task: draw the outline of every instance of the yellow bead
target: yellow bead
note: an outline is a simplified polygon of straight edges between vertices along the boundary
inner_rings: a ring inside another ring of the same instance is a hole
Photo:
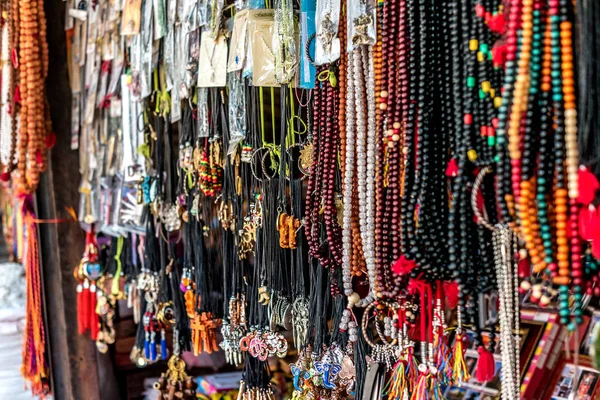
[[[478,52],[477,54],[477,58],[478,62],[483,62],[485,59],[485,57],[482,52]]]
[[[488,93],[491,89],[491,83],[488,81],[483,81],[481,85],[482,89],[483,92]]]
[[[498,108],[502,105],[502,97],[499,96],[494,98],[494,105],[497,109]]]
[[[472,162],[476,160],[477,158],[477,154],[475,150],[473,149],[472,149],[467,152],[468,159]]]
[[[492,99],[495,98],[496,93],[495,89],[491,88],[490,91],[490,96]]]
[[[475,39],[471,39],[469,42],[469,48],[471,51],[475,51],[478,50],[479,44],[478,46],[478,41]]]

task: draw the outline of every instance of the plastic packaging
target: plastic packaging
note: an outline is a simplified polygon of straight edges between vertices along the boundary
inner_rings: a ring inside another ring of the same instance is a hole
[[[301,34],[300,43],[300,63],[298,77],[299,87],[305,89],[313,89],[315,85],[316,68],[310,62],[305,50],[307,46],[308,40],[315,32],[315,14],[316,4],[315,0],[301,0],[300,25],[300,30]]]
[[[347,16],[347,33],[348,31],[346,50],[350,52],[360,45],[374,45],[376,41],[376,3],[372,0],[349,0],[347,4],[348,15]]]
[[[210,36],[210,31],[203,31],[201,39],[199,61],[197,87],[225,87],[227,76],[226,70],[227,64],[227,42],[224,35],[219,35],[215,38]]]
[[[207,138],[210,134],[209,118],[208,101],[208,88],[197,88],[197,117],[198,137],[203,138]]]
[[[315,57],[315,64],[320,65],[328,64],[337,60],[340,56],[340,42],[338,37],[338,33],[340,16],[340,9],[341,5],[340,0],[317,0],[316,18]]]
[[[275,34],[274,15],[275,10],[271,9],[266,10],[250,10],[248,15],[249,25],[249,31],[254,32],[251,36],[252,56],[253,61],[252,68],[252,82],[254,86],[272,87],[276,87],[280,86],[276,78],[275,63],[275,52],[272,50],[278,46],[274,43],[278,40]]]
[[[248,23],[248,10],[242,10],[235,14],[232,33],[230,41],[230,49],[227,70],[227,72],[232,72],[241,70],[244,66],[247,52],[247,39],[248,33],[247,29]]]
[[[275,57],[275,73],[277,82],[281,84],[290,84],[296,77],[296,72],[298,67],[297,40],[294,17],[294,13],[292,0],[277,0],[276,4],[275,21],[275,30],[276,40],[273,41],[273,50]]]
[[[121,35],[125,35],[125,36],[138,34],[140,32],[141,24],[141,20],[142,0],[126,0],[122,15],[121,26]]]
[[[239,72],[233,72],[229,74],[229,110],[230,132],[230,138],[228,146],[227,154],[230,155],[234,152],[239,144],[246,136],[247,125],[246,124],[247,119],[246,116],[246,95],[244,82],[239,75]]]

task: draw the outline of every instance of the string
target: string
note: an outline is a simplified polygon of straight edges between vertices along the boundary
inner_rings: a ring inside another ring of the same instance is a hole
[[[120,288],[119,283],[119,279],[121,275],[122,269],[121,255],[123,249],[124,239],[121,235],[117,240],[117,247],[114,259],[116,263],[116,270],[113,277],[111,291],[112,295],[118,295],[120,290],[118,289]]]
[[[271,109],[272,129],[272,136],[273,140],[275,140],[276,134],[275,113],[275,96],[274,87],[271,87],[270,90]]]
[[[264,110],[264,98],[263,87],[259,87],[259,99],[260,117],[261,135],[262,141],[262,145],[265,146],[266,145],[265,132]]]

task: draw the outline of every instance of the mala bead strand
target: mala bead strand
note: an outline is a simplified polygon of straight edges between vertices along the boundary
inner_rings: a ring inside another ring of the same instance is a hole
[[[520,133],[519,135],[522,113],[527,111],[528,98],[527,93],[529,74],[529,63],[531,55],[532,25],[532,0],[522,0],[521,18],[520,43],[517,74],[512,95],[512,107],[509,118],[508,129],[508,148],[511,161],[512,173],[512,185],[514,201],[517,201],[520,195],[520,190],[519,181],[521,174],[521,159],[522,155],[521,148]],[[520,213],[526,210],[517,210]]]
[[[1,148],[2,156],[1,161],[5,171],[6,181],[14,164],[14,151],[15,151],[13,134],[11,126],[12,118],[10,114],[11,108],[11,102],[10,97],[14,91],[9,90],[14,80],[13,72],[13,66],[10,57],[12,36],[11,25],[12,25],[9,2],[2,2],[2,13],[7,15],[2,28],[1,56],[2,58],[1,92],[0,105],[1,109],[0,116],[0,121],[1,125],[0,132]]]
[[[400,246],[398,233],[400,221],[399,205],[400,156],[398,147],[401,142],[400,106],[399,95],[396,91],[398,87],[397,79],[397,65],[398,43],[397,38],[398,26],[398,18],[397,14],[399,6],[394,0],[387,0],[384,5],[384,19],[382,40],[384,45],[383,49],[384,53],[383,58],[388,61],[385,66],[384,74],[387,78],[387,93],[386,102],[387,106],[385,120],[387,139],[388,168],[385,215],[390,227],[390,256],[380,265],[384,270],[383,278],[386,282],[390,282],[389,264],[400,257]]]
[[[559,35],[560,21],[558,2],[549,2],[550,37],[551,67],[551,85],[554,120],[554,152],[556,156],[554,166],[555,179],[554,206],[556,230],[558,276],[553,279],[556,284],[563,285],[568,289],[570,278],[569,248],[567,235],[568,221],[568,192],[565,187],[564,164],[565,159],[564,140],[563,98],[560,77],[561,61]],[[564,306],[567,299],[568,293],[564,293],[561,289],[559,300],[563,314],[569,312]],[[564,324],[568,323],[567,316],[561,316]]]
[[[20,9],[19,53],[20,59],[19,72],[21,84],[20,89],[22,100],[20,114],[20,135],[18,147],[18,162],[17,167],[19,172],[18,179],[20,190],[26,193],[31,193],[38,187],[40,173],[46,168],[46,156],[45,142],[47,131],[47,126],[44,120],[47,116],[43,81],[47,72],[47,44],[39,44],[45,40],[45,33],[40,35],[40,29],[45,28],[45,18],[43,18],[43,2],[26,0],[20,0]]]
[[[369,100],[369,90],[373,88],[365,85],[365,76],[372,74],[372,68],[369,64],[370,55],[366,48],[362,47],[354,50],[352,54],[353,66],[356,114],[356,123],[357,135],[356,140],[357,174],[357,180],[359,215],[359,223],[364,254],[370,288],[369,296],[357,305],[366,306],[375,298],[375,294],[379,291],[375,261],[373,255],[373,222],[374,192],[373,194],[374,148],[373,143],[374,131],[369,129],[369,108],[374,107],[373,100]]]
[[[320,239],[318,219],[318,211],[320,207],[320,185],[318,185],[321,170],[318,162],[313,162],[310,168],[310,174],[307,184],[306,207],[307,212],[304,219],[305,233],[309,247],[309,253],[312,257],[319,258],[320,244]],[[313,144],[315,155],[318,155],[320,151],[320,135],[319,128],[321,126],[321,91],[317,88],[313,90],[314,96],[314,108],[313,106],[314,120],[318,122],[316,133],[313,138]],[[322,70],[322,68],[317,68],[317,76]]]
[[[414,238],[414,216],[416,204],[416,196],[413,196],[414,190],[405,190],[411,187],[416,189],[415,182],[415,177],[416,173],[414,141],[417,87],[416,80],[411,78],[417,76],[416,63],[417,51],[416,40],[415,17],[416,19],[415,6],[415,0],[406,0],[407,39],[410,44],[407,56],[408,61],[407,65],[409,81],[407,93],[405,122],[404,133],[404,144],[403,151],[405,163],[403,184],[405,189],[401,200],[401,211],[402,215],[401,232],[401,245],[408,257],[411,249],[415,246],[416,242]]]
[[[564,99],[564,114],[567,181],[569,204],[569,231],[571,258],[571,270],[575,304],[574,309],[576,325],[580,325],[583,321],[582,299],[583,293],[583,271],[581,242],[579,235],[579,207],[576,201],[579,195],[578,178],[578,169],[579,159],[577,139],[577,118],[573,62],[572,23],[566,20],[566,15],[563,15],[563,19],[560,25],[560,43],[562,63],[562,87]],[[561,0],[561,9],[567,10],[569,6],[567,2]],[[577,328],[571,323],[567,326],[572,332]]]
[[[354,131],[355,125],[353,112],[350,112],[346,117],[344,130],[346,135],[342,148],[344,170],[343,177],[343,202],[344,206],[343,215],[343,222],[342,239],[343,247],[342,270],[342,277],[344,293],[348,298],[353,294],[351,262],[352,254],[352,225],[353,203],[352,198],[354,182],[354,146],[355,142]],[[353,52],[348,53],[347,74],[348,79],[347,84],[347,89],[344,89],[349,104],[353,104],[354,98],[353,69]]]
[[[387,91],[387,77],[384,73],[384,67],[382,39],[382,29],[377,29],[377,40],[374,47],[373,56],[375,91],[377,93],[376,102],[375,118],[376,122],[376,149],[375,182],[375,208],[374,253],[375,265],[380,266],[383,262],[384,254],[385,250],[383,244],[386,233],[383,228],[384,218],[385,197],[384,193],[385,187],[385,126],[384,122],[385,110],[387,110],[387,98],[389,94]],[[383,21],[383,12],[384,2],[378,2],[377,15],[377,21]]]
[[[362,49],[363,55],[363,64],[367,58],[366,94],[367,102],[367,127],[366,158],[367,162],[366,177],[366,219],[368,235],[366,244],[363,238],[363,249],[367,253],[373,268],[377,266],[374,255],[375,239],[374,233],[375,229],[374,223],[376,202],[375,193],[376,171],[376,148],[377,144],[376,117],[375,83],[374,72],[375,68],[374,64],[373,49],[371,47]]]
[[[523,123],[521,127],[523,134],[523,146],[520,182],[519,214],[522,234],[533,265],[534,270],[541,271],[546,267],[545,256],[545,251],[540,233],[540,225],[537,217],[538,213],[535,201],[536,181],[532,176],[532,164],[536,157],[533,146],[532,127],[532,116],[537,114],[535,109],[523,113]],[[537,108],[534,103],[539,85],[539,80],[541,45],[540,12],[541,6],[540,2],[536,0],[533,7],[532,18],[532,32],[530,82],[528,101],[530,108]]]
[[[7,175],[5,175],[7,180],[10,178],[10,173],[18,166],[18,157],[17,153],[18,143],[18,127],[17,118],[20,112],[21,105],[16,100],[16,92],[19,80],[19,70],[11,61],[11,73],[10,86],[8,95],[10,104],[11,120],[11,146],[12,162],[6,171]],[[19,30],[20,23],[19,2],[14,0],[11,5],[9,36],[9,42],[11,55],[16,54],[15,59],[18,59],[18,55],[19,35],[16,34]]]
[[[508,109],[510,105],[515,84],[517,70],[515,65],[515,61],[517,52],[517,33],[521,11],[521,0],[511,0],[508,6],[508,26],[506,34],[506,42],[507,46],[505,72],[504,81],[502,91],[502,99],[500,107],[498,109],[498,127],[496,128],[497,152],[498,161],[497,166],[498,180],[497,199],[497,203],[500,210],[502,220],[507,221],[511,221],[514,207],[513,198],[509,191],[511,179],[511,168],[507,168],[506,155],[506,146],[507,142],[506,133],[508,122]],[[512,159],[512,155],[509,159],[509,165]]]
[[[342,149],[340,153],[340,165],[342,176],[345,174],[345,152],[343,151],[346,147],[346,99],[347,77],[347,66],[348,58],[341,56],[339,63],[338,83],[339,87],[339,107],[338,120],[340,143],[340,149]],[[340,18],[339,31],[338,36],[341,43],[346,43],[346,13],[341,13]]]
[[[553,251],[554,245],[552,241],[552,229],[550,225],[549,214],[548,195],[552,190],[552,186],[554,171],[554,166],[553,159],[554,155],[553,146],[553,137],[551,136],[552,122],[552,107],[550,106],[551,76],[551,66],[552,62],[551,47],[551,24],[547,22],[544,33],[541,75],[540,120],[540,142],[538,166],[537,189],[536,200],[537,198],[538,217],[540,222],[540,229],[545,251],[545,261],[548,269],[552,277],[557,276],[558,268],[554,259]],[[556,227],[564,226],[564,223],[558,223]],[[534,273],[541,272],[534,267]]]
[[[324,152],[322,162],[325,163],[324,168],[323,190],[324,192],[324,221],[326,234],[334,265],[342,265],[341,230],[337,222],[337,211],[335,203],[335,178],[339,140],[338,129],[338,125],[333,122],[333,117],[337,113],[339,98],[329,80],[325,81],[326,91],[326,111]]]

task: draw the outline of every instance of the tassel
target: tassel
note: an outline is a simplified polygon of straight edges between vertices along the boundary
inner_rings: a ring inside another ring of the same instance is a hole
[[[86,280],[84,280],[82,286],[81,301],[81,305],[79,309],[79,317],[81,321],[81,329],[80,333],[85,333],[89,328],[89,282]]]
[[[598,180],[594,174],[585,168],[580,168],[578,173],[579,183],[579,189],[577,202],[584,205],[588,205],[592,203],[596,197],[596,193],[600,187]]]
[[[408,390],[406,376],[406,370],[407,362],[404,360],[399,360],[395,365],[392,373],[385,387],[384,394],[387,398],[392,399],[402,399],[404,395]]]
[[[579,233],[582,238],[593,243],[596,239],[600,239],[600,208],[595,207],[595,206],[591,204],[586,207],[582,207],[579,212]]]
[[[464,346],[466,338],[462,333],[457,333],[456,335],[453,352],[454,358],[452,364],[452,378],[453,384],[458,385],[464,382],[466,382],[470,379],[470,375],[465,362],[464,356],[466,349]]]
[[[446,177],[456,177],[458,174],[458,165],[456,159],[452,158],[448,163],[445,173]]]
[[[157,357],[157,351],[155,339],[155,332],[152,332],[151,335],[150,347],[150,351],[151,361],[156,361]]]
[[[407,364],[406,369],[407,385],[411,393],[417,384],[417,380],[419,379],[418,362],[414,354],[414,348],[411,346],[409,346],[407,356]]]
[[[88,313],[89,319],[89,323],[90,335],[92,340],[96,340],[99,332],[99,317],[96,309],[97,307],[97,301],[96,286],[94,282],[90,287],[89,294],[89,315]]]
[[[429,384],[429,378],[430,374],[425,370],[424,371],[420,366],[419,371],[419,375],[417,384],[414,389],[412,393],[411,400],[428,400],[432,397],[430,395]],[[428,367],[424,367],[425,369]]]
[[[408,275],[416,266],[416,261],[407,259],[403,254],[394,264],[392,268],[395,274],[400,275]]]
[[[144,348],[144,354],[146,359],[148,360],[152,359],[150,357],[150,342],[149,338],[150,334],[149,331],[146,331],[145,335]]]
[[[446,298],[446,302],[449,308],[454,309],[458,303],[459,295],[458,286],[456,282],[444,282],[443,285],[444,290],[444,294]]]
[[[81,283],[80,282],[77,286],[77,296],[78,324],[78,333],[82,335],[85,331],[85,327],[83,315],[83,287]]]
[[[428,379],[429,390],[430,394],[430,398],[433,399],[438,400],[443,399],[442,395],[441,386],[438,378],[438,374],[434,374],[430,373]],[[439,369],[437,372],[439,373]]]
[[[161,358],[164,360],[166,360],[168,356],[167,351],[167,345],[165,333],[164,329],[162,330],[161,331]]]
[[[506,22],[505,17],[503,13],[498,13],[488,19],[488,26],[490,29],[492,31],[499,34],[503,34],[505,30]]]
[[[451,382],[453,373],[451,366],[451,353],[450,349],[448,345],[446,336],[441,336],[439,339],[439,343],[437,347],[437,356],[436,358],[437,362],[436,367],[442,382],[444,385],[448,385]]]
[[[492,50],[492,54],[493,62],[495,66],[504,66],[505,62],[506,62],[507,52],[507,46],[505,45],[498,45],[500,46],[495,46]]]
[[[492,353],[483,346],[479,346],[478,350],[479,354],[479,357],[476,368],[476,379],[481,383],[487,382],[491,381],[494,377],[495,373],[495,362]]]

